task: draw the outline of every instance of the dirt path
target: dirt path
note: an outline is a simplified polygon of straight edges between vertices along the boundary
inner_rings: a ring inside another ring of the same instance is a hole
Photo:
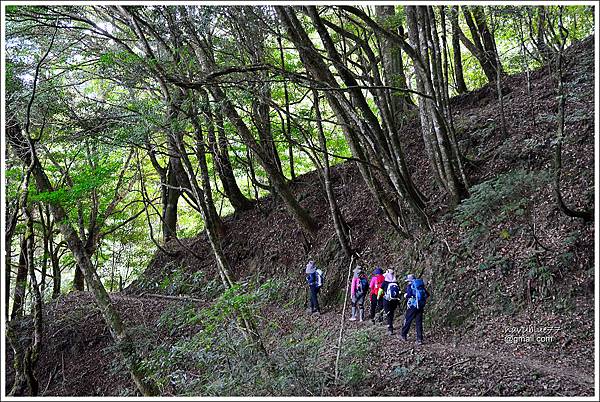
[[[382,335],[380,361],[370,364],[369,372],[371,385],[366,391],[358,391],[358,395],[499,396],[521,395],[552,396],[581,396],[594,394],[594,378],[593,367],[588,371],[554,355],[552,350],[548,350],[546,356],[540,355],[541,349],[533,356],[513,345],[497,345],[491,346],[471,337],[465,337],[458,342],[454,334],[438,330],[425,333],[426,342],[418,347],[414,342],[414,324],[409,335],[409,341],[400,340],[399,331],[403,315],[399,315],[395,320],[395,334],[391,336],[386,334],[386,327],[382,325],[374,325],[369,322],[346,322],[346,338],[354,331],[367,328],[368,331],[377,331]],[[339,326],[340,311],[330,311],[320,316],[319,319]]]
[[[471,347],[448,345],[446,344],[437,343],[420,346],[443,353],[457,353],[467,359],[478,357],[504,365],[523,366],[530,370],[535,370],[549,376],[552,376],[575,382],[583,386],[594,386],[594,377],[591,375],[571,366],[548,361],[544,362],[527,356],[520,357],[516,357],[509,352],[503,351],[499,354],[497,350],[493,353],[488,350],[482,349],[477,349],[475,346]]]

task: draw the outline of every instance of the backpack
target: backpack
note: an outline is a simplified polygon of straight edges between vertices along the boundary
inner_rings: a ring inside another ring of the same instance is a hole
[[[408,302],[408,307],[423,308],[427,298],[427,294],[424,283],[422,279],[415,279],[411,284],[411,288],[413,295]]]
[[[319,269],[318,268],[315,272],[316,276],[316,287],[319,288],[323,285],[324,277],[324,272]]]
[[[384,296],[385,299],[389,301],[399,299],[399,287],[397,283],[396,282],[392,282],[388,284],[386,292]]]
[[[359,281],[358,286],[356,292],[356,297],[362,297],[365,293],[366,295],[367,290],[369,287],[368,281],[366,277],[362,276],[363,277],[359,277]]]

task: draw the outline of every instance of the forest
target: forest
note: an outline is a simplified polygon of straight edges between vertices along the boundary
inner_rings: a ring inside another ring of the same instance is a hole
[[[595,127],[598,11],[594,3],[539,5],[503,4],[269,5],[235,6],[160,4],[27,5],[7,2],[3,6],[3,96],[2,199],[3,209],[2,396],[195,396],[362,397],[551,396],[592,397],[598,394],[596,324],[598,286],[595,268]]]

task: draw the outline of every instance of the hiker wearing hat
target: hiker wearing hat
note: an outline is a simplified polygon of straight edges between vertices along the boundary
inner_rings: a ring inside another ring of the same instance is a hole
[[[429,296],[429,292],[425,288],[424,280],[415,277],[411,274],[406,276],[405,280],[407,284],[404,296],[407,301],[407,309],[401,335],[402,340],[406,341],[407,337],[412,321],[415,320],[416,330],[417,345],[421,345],[423,341],[423,329],[422,325],[423,313],[426,301]]]
[[[389,269],[384,276],[384,280],[379,291],[383,302],[383,309],[385,313],[387,324],[387,333],[392,336],[393,332],[393,324],[394,314],[400,299],[400,289],[396,280],[393,270]]]
[[[320,309],[318,301],[318,294],[321,286],[323,278],[322,273],[316,266],[315,262],[311,260],[308,263],[305,270],[306,276],[306,280],[309,287],[310,293],[310,303],[311,313],[320,314]]]
[[[358,316],[361,323],[364,319],[364,305],[365,297],[369,289],[369,283],[367,279],[366,275],[360,266],[358,266],[353,270],[354,274],[351,285],[352,316],[351,315],[350,321],[354,321],[358,319],[356,315],[358,305]]]
[[[375,316],[379,311],[379,322],[382,322],[383,319],[382,314],[383,301],[378,298],[379,289],[384,281],[383,271],[380,267],[376,267],[373,272],[373,276],[371,279],[369,287],[370,289],[370,317],[373,324],[375,323]]]

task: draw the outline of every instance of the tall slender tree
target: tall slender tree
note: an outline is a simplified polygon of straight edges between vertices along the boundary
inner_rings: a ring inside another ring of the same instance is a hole
[[[468,90],[464,79],[462,61],[462,55],[460,45],[459,9],[460,8],[456,5],[451,6],[451,7],[450,15],[452,32],[452,49],[453,53],[454,75],[456,85],[456,89],[459,94],[462,94],[468,92]]]

